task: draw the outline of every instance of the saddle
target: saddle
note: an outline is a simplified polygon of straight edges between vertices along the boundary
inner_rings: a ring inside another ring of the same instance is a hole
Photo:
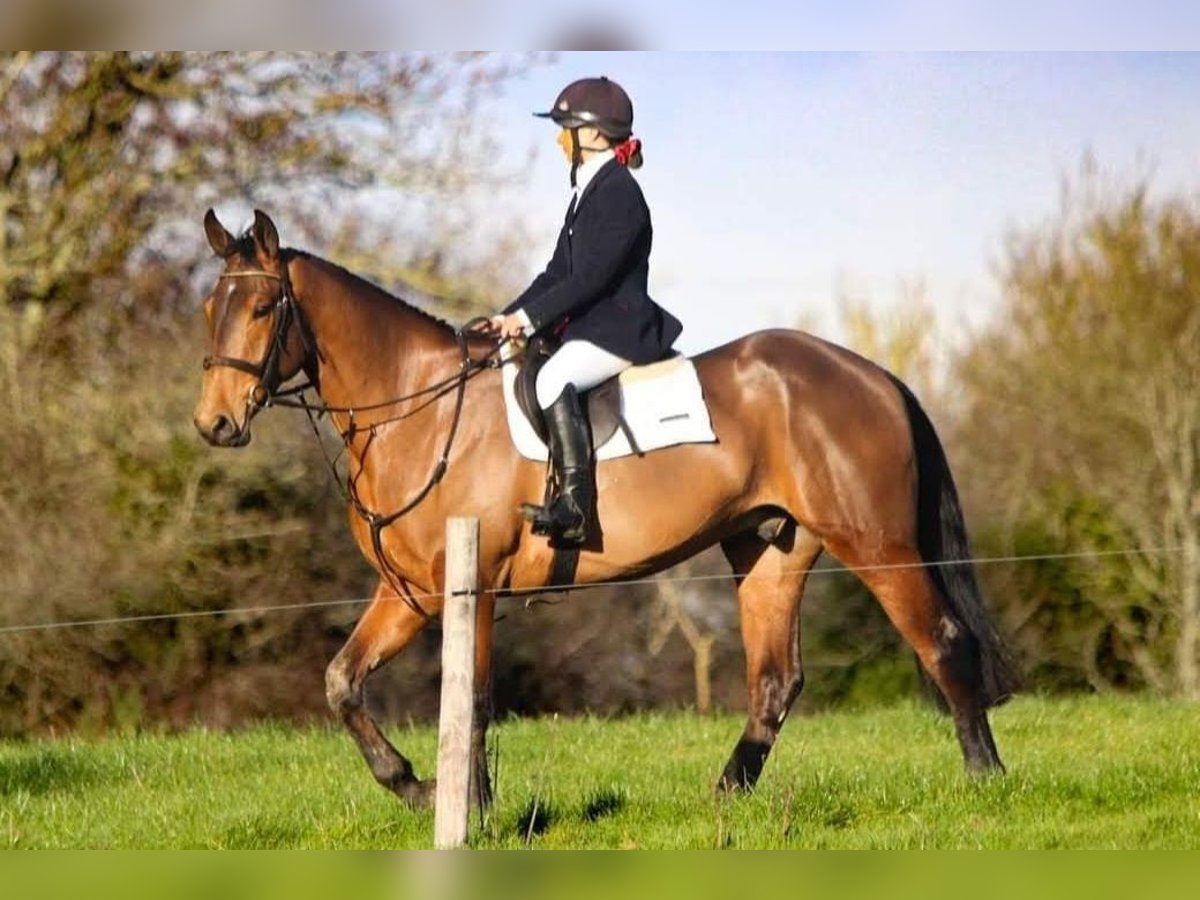
[[[539,335],[529,339],[514,385],[515,396],[521,410],[541,441],[548,441],[548,432],[536,393],[537,377],[542,367],[561,345],[557,338]],[[632,431],[622,414],[619,380],[614,376],[586,393],[585,412],[589,420],[593,453],[605,444],[621,429],[636,453],[637,444]],[[677,353],[659,362],[668,362],[678,357]]]
[[[694,364],[686,356],[675,354],[657,362],[629,368],[585,393],[583,400],[590,426],[592,448],[597,461],[643,455],[650,451],[686,443],[700,443],[717,441]],[[537,335],[521,350],[506,344],[503,353],[505,411],[515,448],[526,459],[546,461],[548,434],[536,396],[536,379],[541,368],[559,345],[555,339]]]

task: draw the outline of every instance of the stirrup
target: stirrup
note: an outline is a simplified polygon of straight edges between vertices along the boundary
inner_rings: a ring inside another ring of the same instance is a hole
[[[564,521],[556,515],[556,510],[561,510],[565,500],[561,497],[557,497],[547,506],[525,503],[520,504],[520,515],[531,522],[531,530],[533,534],[547,537],[571,544],[583,544],[586,540],[588,523],[586,514],[572,515],[569,521]]]
[[[551,536],[553,532],[553,521],[546,506],[532,503],[521,503],[519,509],[520,515],[525,519],[531,522],[533,534],[541,536]]]

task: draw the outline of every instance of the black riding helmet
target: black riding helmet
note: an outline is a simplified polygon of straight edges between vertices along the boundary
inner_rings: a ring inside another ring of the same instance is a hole
[[[623,141],[631,135],[633,123],[633,107],[631,99],[620,85],[606,77],[583,78],[570,84],[560,92],[551,111],[534,113],[535,116],[551,119],[562,128],[574,129],[584,126],[593,126],[612,141]]]

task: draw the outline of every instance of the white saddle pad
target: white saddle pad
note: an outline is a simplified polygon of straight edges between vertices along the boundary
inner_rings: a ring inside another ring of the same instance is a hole
[[[596,452],[596,459],[602,461],[687,443],[711,443],[717,440],[694,365],[690,359],[680,357],[650,365],[631,367],[588,393],[589,406],[600,401],[603,394],[614,390],[618,391],[620,426]],[[548,450],[522,412],[515,396],[516,364],[509,364],[502,367],[503,390],[509,428],[515,447],[521,455],[531,460],[544,461],[548,460]],[[506,361],[513,352],[507,344],[501,352]]]

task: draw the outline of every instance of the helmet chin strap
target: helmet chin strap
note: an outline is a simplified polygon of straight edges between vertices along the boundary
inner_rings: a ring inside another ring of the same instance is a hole
[[[579,126],[569,128],[571,143],[571,150],[572,162],[570,178],[572,188],[577,187],[577,173],[579,168],[583,163],[583,151],[596,152],[604,152],[612,147],[584,147],[581,143],[579,137]]]
[[[572,160],[570,176],[570,180],[572,188],[577,187],[577,172],[582,163],[582,149],[579,138],[579,128],[577,126],[569,129],[570,133]]]

